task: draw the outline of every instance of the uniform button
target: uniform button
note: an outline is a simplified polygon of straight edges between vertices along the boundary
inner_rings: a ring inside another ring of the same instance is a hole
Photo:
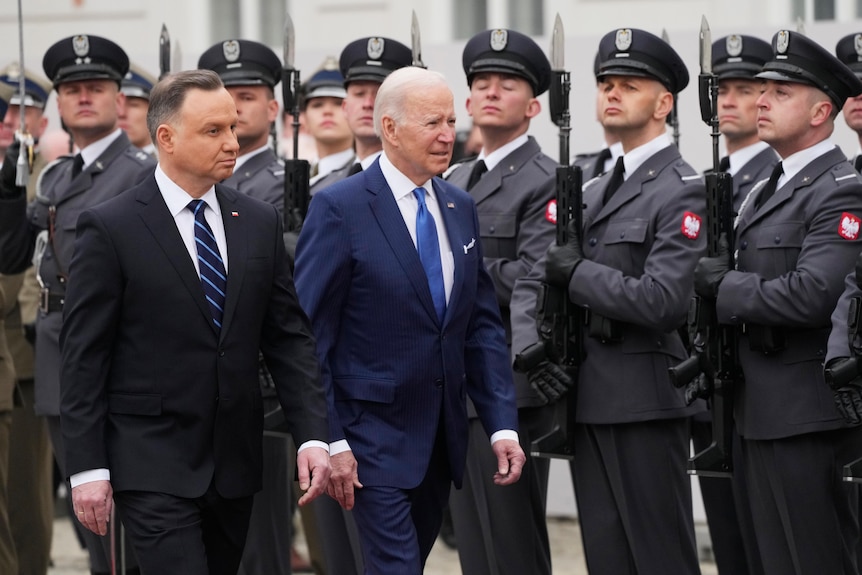
[[[220,350],[218,354],[220,358],[225,356],[225,352],[222,350]]]
[[[438,379],[435,380],[435,387],[440,388],[443,386],[443,380],[438,378]]]
[[[597,239],[595,238],[590,238],[589,243],[590,246],[596,246],[597,244]]]
[[[731,315],[730,321],[735,324],[738,323],[738,316],[734,316],[736,315],[732,316]]]
[[[625,231],[624,231],[620,233],[620,237],[621,239],[625,237]]]
[[[656,344],[658,348],[662,348],[663,346],[661,339],[656,342]]]
[[[781,239],[780,236],[776,236],[774,239],[774,243],[776,244],[780,244],[781,243]]]
[[[494,227],[493,225],[489,227],[489,232],[493,234],[495,231],[495,225]]]
[[[741,243],[740,248],[741,250],[745,250],[747,248],[748,244],[747,240],[743,240]]]

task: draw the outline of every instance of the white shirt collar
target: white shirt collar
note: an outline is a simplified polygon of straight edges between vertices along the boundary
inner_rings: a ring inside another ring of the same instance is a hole
[[[410,194],[418,187],[423,187],[432,199],[436,199],[430,179],[426,181],[423,185],[418,186],[411,180],[394,166],[384,152],[380,156],[380,167],[384,177],[394,196],[397,201]]]
[[[122,133],[122,129],[118,128],[108,135],[80,150],[80,153],[84,162],[83,168],[85,169],[98,159],[105,151]]]
[[[770,146],[764,141],[759,141],[734,152],[728,156],[730,164],[728,172],[732,175],[734,175],[751,160],[757,155]]]
[[[791,179],[812,161],[835,148],[835,144],[830,137],[810,147],[792,154],[785,159],[782,159],[783,174],[777,184],[776,189],[778,189]]]
[[[364,159],[359,162],[361,165],[363,170],[367,170],[382,153],[382,150],[375,152],[368,156]]]
[[[174,218],[187,207],[191,200],[195,199],[168,177],[162,169],[159,163],[155,170],[155,178],[162,196],[171,214]],[[214,186],[212,186],[200,199],[204,200],[217,216],[221,218],[220,206],[216,196]]]
[[[628,152],[623,155],[625,170],[624,178],[627,180],[644,162],[658,152],[671,145],[671,137],[666,134],[662,134],[652,140]]]
[[[512,152],[528,142],[528,137],[526,133],[521,135],[487,155],[485,155],[484,148],[476,160],[484,160],[488,172],[490,171]]]
[[[321,158],[318,163],[317,177],[319,178],[329,174],[329,173],[346,165],[354,156],[354,151],[351,147],[344,150]]]
[[[234,169],[234,171],[240,169],[242,165],[255,156],[260,154],[266,151],[269,147],[268,145],[264,145],[252,151],[237,157]]]

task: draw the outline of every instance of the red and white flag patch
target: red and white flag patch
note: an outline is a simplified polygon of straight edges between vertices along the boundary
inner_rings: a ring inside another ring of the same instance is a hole
[[[860,226],[860,218],[848,212],[844,212],[841,217],[838,228],[838,232],[841,237],[848,240],[855,240],[859,238]]]
[[[691,212],[685,212],[682,219],[681,230],[684,236],[693,240],[698,238],[701,228],[702,218],[699,216]]]
[[[552,199],[554,200],[550,200],[546,207],[545,217],[547,221],[555,225],[556,225],[557,221],[557,203],[556,199]]]

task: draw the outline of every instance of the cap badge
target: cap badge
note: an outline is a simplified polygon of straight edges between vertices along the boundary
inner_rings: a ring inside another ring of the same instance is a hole
[[[730,57],[735,57],[739,56],[742,52],[743,46],[743,40],[741,36],[737,35],[729,35],[726,40],[726,51]]]
[[[785,54],[789,48],[790,35],[789,31],[785,30],[781,30],[776,34],[775,50],[777,54]]]
[[[240,55],[240,46],[238,41],[234,40],[229,40],[224,42],[223,43],[223,52],[225,59],[229,62],[235,62],[239,59]]]
[[[367,56],[373,60],[379,60],[382,56],[384,51],[385,43],[383,38],[377,37],[369,38],[367,45]]]
[[[856,34],[854,37],[854,47],[858,57],[862,60],[862,34]]]
[[[507,30],[501,29],[496,29],[491,31],[490,38],[490,47],[495,51],[502,51],[506,48],[508,40],[508,34]]]
[[[17,62],[13,62],[6,68],[5,73],[8,80],[13,80],[17,81],[21,75],[21,71],[19,66]]]
[[[632,31],[629,29],[619,29],[616,34],[615,42],[615,46],[618,51],[627,51],[630,47],[632,43]]]
[[[84,57],[88,55],[90,47],[89,42],[88,36],[84,35],[79,35],[74,37],[73,37],[72,41],[74,53],[79,57]]]

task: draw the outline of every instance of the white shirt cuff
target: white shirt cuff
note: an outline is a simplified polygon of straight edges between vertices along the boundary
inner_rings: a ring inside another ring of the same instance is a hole
[[[519,437],[517,432],[513,430],[504,429],[498,431],[491,435],[490,439],[490,443],[493,445],[496,441],[504,439],[510,439],[519,442]]]
[[[72,488],[73,488],[86,483],[104,480],[106,481],[110,481],[110,471],[105,468],[100,468],[73,474],[70,478],[70,483]]]
[[[334,442],[329,445],[329,452],[331,457],[343,452],[352,450],[351,449],[346,439],[342,439]]]
[[[317,440],[310,440],[303,443],[297,450],[297,454],[301,452],[305,449],[312,447],[318,447],[323,449],[329,452],[329,445],[325,442]]]

